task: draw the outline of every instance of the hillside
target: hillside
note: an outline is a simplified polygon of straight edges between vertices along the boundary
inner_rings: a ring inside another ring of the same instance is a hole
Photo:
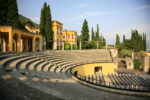
[[[25,24],[28,24],[35,27],[39,27],[39,25],[34,22],[30,19],[24,16],[19,14],[19,19],[22,25],[23,24],[25,27]]]

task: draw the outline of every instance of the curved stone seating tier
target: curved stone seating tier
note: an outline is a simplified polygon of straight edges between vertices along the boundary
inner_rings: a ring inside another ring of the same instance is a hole
[[[12,92],[19,95],[19,100],[49,100],[54,99],[58,100],[61,98],[67,100],[96,100],[106,95],[106,97],[102,99],[109,99],[111,98],[107,96],[110,95],[112,100],[120,99],[117,94],[110,93],[101,91],[91,88],[85,86],[80,84],[72,79],[70,74],[71,68],[88,63],[101,62],[112,62],[112,59],[109,53],[105,50],[88,50],[78,51],[75,50],[71,51],[48,51],[36,53],[11,53],[5,58],[1,60],[2,68],[4,69],[8,68],[12,69],[16,68],[18,70],[12,70],[10,74],[12,78],[8,79],[7,76],[6,79],[3,79],[6,83],[4,83],[4,84],[9,86],[13,91]],[[149,79],[145,79],[139,76],[132,76],[130,72],[126,72],[130,75],[124,75],[125,73],[121,72],[120,74],[108,75],[107,77],[112,83],[111,86],[115,88],[117,87],[120,88],[124,88],[124,86],[133,85],[145,85],[149,86],[150,81]],[[90,76],[88,76],[97,80],[101,80],[102,81],[89,80],[87,76],[83,78],[85,82],[89,82],[95,84],[106,85],[108,84],[104,82],[106,79],[106,77],[102,75],[103,74],[94,74],[96,75]],[[121,99],[125,100],[128,98],[126,97],[137,100],[137,97],[125,96],[121,95]],[[1,54],[0,52],[0,56],[2,55],[5,57],[7,54]],[[3,71],[4,75],[6,70],[5,70]],[[23,97],[27,99],[23,99],[20,97]],[[142,84],[141,81],[145,81]],[[18,100],[15,97],[14,100]],[[3,77],[5,78],[2,74],[2,79]],[[119,85],[122,84],[124,85]]]

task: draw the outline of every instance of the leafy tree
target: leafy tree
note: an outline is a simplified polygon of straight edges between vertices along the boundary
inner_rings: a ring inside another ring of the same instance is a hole
[[[123,44],[123,46],[125,49],[134,50],[136,48],[135,45],[133,45],[132,41],[127,39],[126,39]]]

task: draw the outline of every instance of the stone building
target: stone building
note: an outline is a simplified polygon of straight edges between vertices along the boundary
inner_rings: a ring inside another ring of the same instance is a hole
[[[76,44],[77,44],[77,32],[73,30],[63,30],[63,40],[65,43]]]
[[[52,27],[54,35],[52,36],[54,36],[53,47],[54,50],[61,50],[62,48],[63,43],[62,45],[63,37],[62,36],[63,24],[57,21],[52,21]]]
[[[149,72],[150,70],[150,52],[145,52],[140,54],[140,59],[142,63],[141,68],[142,68],[144,72]]]
[[[19,52],[32,52],[41,51],[42,49],[42,41],[43,37],[41,35],[33,33],[23,31],[23,30],[16,29],[11,27],[12,26],[0,26],[0,52],[6,52],[10,51]]]

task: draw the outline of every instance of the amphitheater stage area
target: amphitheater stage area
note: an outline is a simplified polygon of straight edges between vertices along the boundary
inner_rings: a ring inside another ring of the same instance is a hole
[[[99,50],[78,50],[68,51],[64,50],[60,51],[50,51],[30,53],[0,52],[0,100],[150,100],[149,96],[138,95],[138,96],[127,95],[109,92],[97,89],[81,84],[78,80],[83,82],[83,81],[89,84],[95,84],[93,85],[100,84],[96,86],[102,87],[105,84],[103,80],[108,80],[112,82],[112,87],[116,85],[120,87],[124,88],[124,86],[132,85],[132,84],[144,86],[145,85],[149,87],[150,80],[149,76],[145,75],[141,76],[131,72],[121,71],[115,71],[110,74],[104,74],[99,70],[101,70],[100,66],[102,66],[106,63],[111,64],[107,66],[113,65],[113,60],[110,54],[110,52],[104,49]],[[92,64],[98,68],[94,69],[92,74],[88,74],[83,77],[77,77],[79,72],[74,74],[73,68],[77,68],[79,66],[83,66],[87,64]],[[132,82],[130,83],[126,82],[124,77],[129,78],[133,75],[133,79],[127,80]],[[96,77],[97,81],[90,80],[88,79],[94,79]],[[141,87],[141,93],[142,91],[144,87]],[[121,80],[123,80],[122,84],[120,85]],[[77,79],[73,79],[74,76]],[[104,70],[104,68],[101,69]],[[150,88],[145,88],[148,89]]]

